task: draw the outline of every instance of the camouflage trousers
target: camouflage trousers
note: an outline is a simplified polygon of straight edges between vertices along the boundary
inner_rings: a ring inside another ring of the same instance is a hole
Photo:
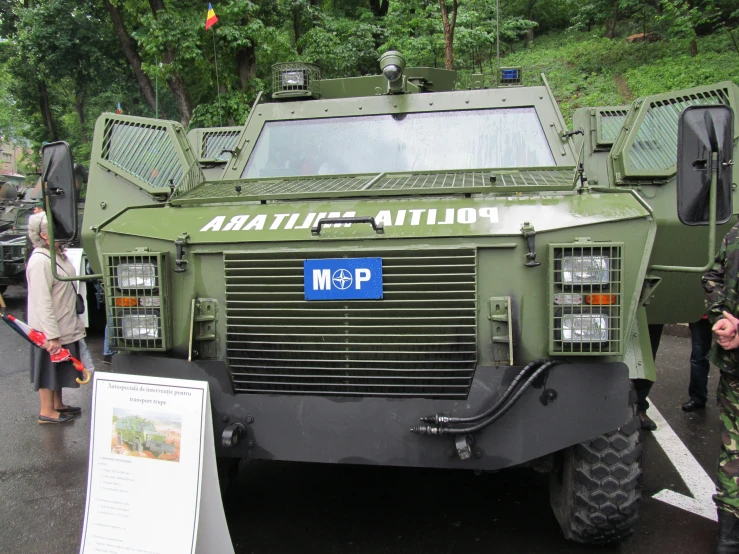
[[[717,394],[721,425],[721,439],[722,443],[719,457],[716,484],[716,493],[713,497],[718,509],[730,512],[739,518],[739,377],[721,372]]]

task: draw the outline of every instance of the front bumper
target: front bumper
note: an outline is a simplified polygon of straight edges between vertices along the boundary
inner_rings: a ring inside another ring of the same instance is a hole
[[[462,401],[401,398],[300,396],[234,393],[226,364],[220,361],[187,361],[169,358],[121,354],[116,356],[114,370],[118,373],[209,381],[217,455],[272,460],[492,470],[519,465],[618,428],[630,418],[630,384],[627,365],[620,363],[577,363],[554,366],[544,382],[527,390],[516,404],[499,420],[475,436],[474,455],[465,461],[459,459],[454,448],[454,435],[427,437],[410,434],[410,428],[419,423],[419,417],[441,412],[462,416],[477,414],[493,404],[522,367],[477,367],[468,399]],[[219,445],[224,427],[237,422],[245,424],[248,436],[231,449]],[[550,402],[543,402],[544,390],[556,392],[556,398]]]

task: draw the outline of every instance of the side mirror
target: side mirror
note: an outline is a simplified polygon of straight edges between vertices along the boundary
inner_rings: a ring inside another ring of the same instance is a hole
[[[77,199],[78,193],[75,181],[74,166],[69,145],[65,142],[48,143],[42,147],[42,188],[45,206],[47,199],[51,210],[50,218],[53,222],[54,241],[74,241],[77,234]]]
[[[710,194],[713,176],[716,175],[716,224],[727,223],[733,212],[732,197],[733,110],[725,105],[705,105],[703,106],[689,106],[681,113],[678,124],[677,168],[677,210],[680,221],[686,225],[708,225],[710,220]]]

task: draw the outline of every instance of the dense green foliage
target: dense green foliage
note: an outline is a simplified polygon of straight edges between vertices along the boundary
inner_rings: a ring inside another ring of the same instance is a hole
[[[458,87],[470,86],[472,73],[483,73],[486,83],[493,83],[499,48],[503,65],[523,65],[526,83],[539,82],[539,73],[545,73],[568,121],[574,108],[590,105],[619,105],[645,94],[732,79],[739,83],[739,31],[732,31],[739,18],[738,0],[503,0],[497,13],[495,0],[216,0],[212,5],[220,21],[207,32],[205,28],[207,1],[183,0],[0,0],[0,135],[14,140],[25,137],[36,150],[44,141],[67,140],[80,160],[89,159],[94,122],[104,111],[114,111],[120,102],[124,113],[176,119],[191,127],[242,124],[259,91],[271,92],[271,65],[280,61],[302,60],[319,64],[324,77],[355,76],[378,73],[378,54],[393,48],[403,52],[409,64],[458,69]],[[645,33],[647,41],[631,43],[625,38],[634,33]],[[499,12],[500,44],[495,41]]]

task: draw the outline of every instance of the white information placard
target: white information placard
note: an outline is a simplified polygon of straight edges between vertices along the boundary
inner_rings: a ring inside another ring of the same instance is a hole
[[[180,554],[207,553],[230,554],[234,552],[226,524],[217,477],[211,412],[207,382],[95,372],[94,379],[87,499],[80,554]]]

